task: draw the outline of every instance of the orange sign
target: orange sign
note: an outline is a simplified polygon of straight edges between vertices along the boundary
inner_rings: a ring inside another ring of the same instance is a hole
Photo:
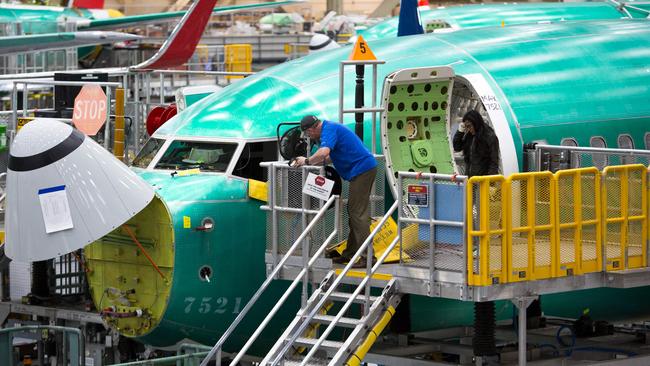
[[[106,120],[107,112],[107,96],[99,85],[88,84],[83,86],[81,90],[75,99],[74,106],[73,116],[72,120],[76,128],[85,134],[91,136],[95,136]]]
[[[361,61],[377,60],[377,59],[366,42],[361,35],[359,35],[354,46],[352,54],[350,56],[350,60]]]

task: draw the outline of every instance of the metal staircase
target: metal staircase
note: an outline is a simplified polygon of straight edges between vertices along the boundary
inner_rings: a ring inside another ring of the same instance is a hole
[[[349,276],[353,265],[365,250],[368,258],[373,258],[371,242],[382,226],[399,205],[395,203],[382,219],[375,229],[346,266],[340,271],[331,271],[312,294],[305,305],[299,311],[294,319],[263,360],[260,365],[280,365],[285,364],[314,365],[325,364],[329,365],[358,364],[379,334],[391,318],[401,298],[396,281],[373,278],[373,276],[388,255],[390,250],[385,251],[373,266],[369,260],[363,278]],[[385,284],[380,296],[370,296],[370,279]],[[353,330],[341,341],[332,340],[330,336],[335,327],[348,331]],[[354,303],[361,304],[363,310],[358,318],[351,315],[350,309]],[[325,314],[331,304],[338,304],[336,315]],[[351,292],[346,291],[345,284],[352,284],[354,288]],[[399,241],[399,236],[391,244],[390,249],[394,248]],[[320,336],[310,336],[314,333],[320,333]]]
[[[381,295],[367,297],[360,294],[363,282],[354,293],[332,291],[336,276],[333,270],[310,298],[307,305],[299,313],[261,363],[263,365],[286,365],[290,364],[303,365],[338,365],[359,363],[378,335],[392,317],[401,298],[396,282],[392,279],[386,283]],[[342,307],[336,315],[330,315],[322,314],[320,303],[337,302],[342,303]],[[343,328],[351,332],[343,341],[327,340],[328,336],[334,328]],[[346,316],[351,306],[356,303],[364,306],[364,311],[358,318],[352,315]],[[318,329],[319,326],[327,326],[319,338],[311,337],[305,334],[305,329]],[[294,350],[303,348],[302,354]],[[371,307],[367,308],[366,301],[370,302]]]
[[[374,274],[400,240],[398,235],[386,250],[374,264],[369,260],[365,271],[351,271],[353,265],[365,252],[368,259],[373,257],[372,240],[398,207],[398,202],[395,202],[352,258],[350,262],[341,270],[332,270],[312,293],[297,314],[295,318],[259,365],[340,365],[344,364],[357,365],[394,314],[401,299],[396,280]],[[275,268],[271,274],[217,343],[203,361],[201,365],[205,365],[216,356],[217,365],[221,364],[221,349],[226,340],[245,316],[273,279],[278,275],[291,255],[303,242],[330,206],[335,206],[338,211],[337,197],[333,196],[319,211]],[[309,260],[304,260],[305,267],[295,278],[287,290],[230,364],[236,365],[299,283],[308,279],[311,267],[320,258],[338,230],[338,225]],[[334,341],[330,335],[335,328],[343,329],[342,333],[348,336],[338,337],[344,341]],[[358,317],[353,317],[351,309],[353,304],[361,304],[363,309]],[[384,287],[379,296],[371,296],[371,280],[373,287]],[[327,314],[330,309],[337,309],[335,314]],[[302,252],[309,253],[309,249]]]

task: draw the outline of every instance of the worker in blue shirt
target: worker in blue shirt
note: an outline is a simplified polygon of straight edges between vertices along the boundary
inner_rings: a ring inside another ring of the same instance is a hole
[[[312,165],[332,162],[341,177],[350,182],[349,187],[348,210],[350,232],[348,237],[347,246],[341,257],[334,258],[334,263],[347,263],[360,247],[370,234],[370,223],[369,200],[371,191],[377,172],[377,163],[374,157],[368,150],[360,139],[352,131],[341,124],[325,120],[321,121],[316,116],[308,115],[301,119],[301,129],[314,141],[320,140],[320,147],[310,158],[298,157],[295,162],[295,166]],[[365,251],[358,262],[353,265],[356,267],[365,267],[367,263]]]

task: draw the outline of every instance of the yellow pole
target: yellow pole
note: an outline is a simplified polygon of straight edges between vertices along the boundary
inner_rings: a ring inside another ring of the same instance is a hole
[[[388,323],[391,320],[395,313],[393,306],[389,306],[386,311],[376,324],[370,331],[367,337],[364,341],[356,350],[345,364],[345,366],[359,366],[361,362],[369,350]]]
[[[480,285],[483,286],[490,285],[489,278],[490,271],[489,262],[489,250],[491,238],[490,235],[491,233],[490,228],[489,215],[490,205],[489,207],[490,180],[482,180],[480,187],[480,204],[479,208],[480,218],[480,229],[482,233],[478,254],[480,263],[479,265]]]
[[[476,283],[475,274],[473,270],[473,255],[472,257],[473,249],[473,232],[475,229],[473,223],[474,218],[473,215],[473,203],[474,205],[473,190],[474,183],[471,179],[467,181],[466,188],[466,211],[467,233],[467,244],[466,248],[467,258],[467,279],[468,285],[473,285]]]
[[[124,88],[116,88],[115,105],[115,114],[114,139],[114,146],[113,151],[115,156],[120,160],[124,160],[124,151],[125,137],[124,128],[125,124],[124,119]]]

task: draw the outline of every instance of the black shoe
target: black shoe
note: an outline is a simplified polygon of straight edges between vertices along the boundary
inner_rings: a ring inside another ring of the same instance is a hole
[[[363,257],[353,264],[352,268],[366,268],[367,266],[367,259]],[[371,268],[376,263],[376,259],[374,258],[372,259]]]
[[[331,259],[337,258],[342,256],[335,250],[330,250],[332,251],[326,251],[325,253],[325,257]]]
[[[346,257],[342,256],[337,256],[339,257],[332,258],[332,262],[338,264],[346,264],[348,263],[350,259]]]

